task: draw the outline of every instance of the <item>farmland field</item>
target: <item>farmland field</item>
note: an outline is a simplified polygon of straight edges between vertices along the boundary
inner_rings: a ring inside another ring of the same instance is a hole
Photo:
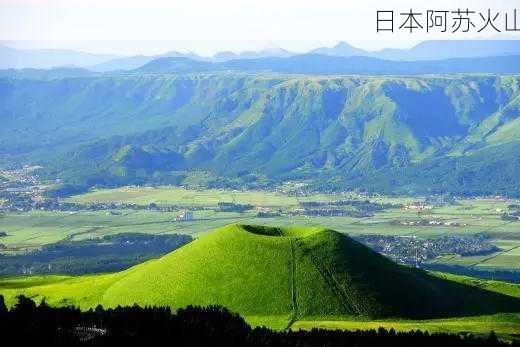
[[[336,329],[352,330],[361,329],[377,329],[381,327],[388,329],[392,328],[397,331],[424,330],[431,332],[442,332],[453,333],[468,332],[485,335],[492,330],[499,335],[506,336],[513,336],[517,334],[520,328],[520,315],[516,314],[499,314],[495,315],[459,318],[440,319],[416,321],[410,320],[388,320],[366,321],[343,319],[323,321],[325,320],[304,320],[295,322],[292,329],[303,329],[307,330],[315,328]]]
[[[520,269],[520,221],[509,221],[501,218],[504,211],[517,201],[498,199],[458,199],[455,204],[447,204],[422,211],[407,209],[402,207],[415,201],[423,201],[425,198],[373,196],[367,197],[352,193],[334,194],[315,194],[300,196],[289,195],[282,190],[274,192],[261,191],[195,190],[166,186],[162,187],[130,187],[100,190],[68,198],[62,201],[86,205],[96,203],[123,203],[139,205],[141,209],[126,209],[118,210],[102,209],[90,211],[35,211],[7,213],[0,217],[0,231],[5,230],[9,235],[0,239],[0,243],[5,245],[4,254],[22,252],[65,239],[79,240],[126,232],[135,232],[153,234],[169,234],[176,233],[187,234],[197,237],[217,227],[237,222],[265,225],[292,225],[323,226],[352,235],[371,235],[412,236],[420,238],[436,238],[444,236],[464,236],[484,233],[490,236],[490,242],[500,248],[494,254],[463,256],[449,254],[429,261],[433,264],[461,265],[481,269]],[[325,203],[350,199],[367,200],[374,204],[390,204],[394,206],[378,210],[369,216],[309,216],[296,213],[304,202]],[[222,202],[251,205],[251,209],[243,211],[220,211],[217,204]],[[193,210],[194,220],[178,222],[174,219],[185,209]],[[408,223],[420,220],[441,220],[441,225],[415,225]],[[147,209],[150,204],[171,207],[167,212]],[[271,215],[259,217],[259,211],[269,211]]]

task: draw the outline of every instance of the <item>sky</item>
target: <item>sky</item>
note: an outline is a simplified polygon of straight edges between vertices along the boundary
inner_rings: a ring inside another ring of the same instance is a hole
[[[396,30],[392,32],[376,32],[377,11],[395,11],[395,26],[399,26],[401,21],[398,13],[410,11],[425,13],[429,9],[440,11],[454,11],[460,8],[486,13],[489,8],[494,13],[502,13],[498,20],[503,22],[503,14],[509,12],[512,19],[513,9],[517,9],[520,28],[520,0],[436,0],[433,9],[426,1],[406,0],[249,0],[59,0],[0,0],[0,41],[9,46],[28,49],[45,48],[72,49],[96,53],[132,55],[137,54],[151,55],[173,50],[190,51],[203,55],[211,55],[219,51],[239,51],[278,47],[297,52],[304,52],[316,47],[333,45],[339,41],[346,41],[358,47],[370,50],[386,48],[408,48],[422,41],[431,39],[514,38],[520,39],[520,31],[504,33],[503,23],[497,24],[502,30],[501,34],[492,30],[464,33],[417,32],[410,33],[405,30]]]

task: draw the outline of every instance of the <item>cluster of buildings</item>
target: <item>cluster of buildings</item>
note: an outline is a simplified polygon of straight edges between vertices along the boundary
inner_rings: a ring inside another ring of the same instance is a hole
[[[510,221],[520,221],[520,211],[515,211],[517,212],[509,213],[505,213],[502,215],[502,219]]]
[[[29,166],[27,165],[20,169],[11,169],[13,170],[0,169],[0,178],[4,178],[5,182],[2,183],[2,180],[0,179],[0,187],[9,186],[15,184],[19,186],[32,186],[37,185],[39,181],[37,175],[33,172],[42,167],[36,166]]]
[[[193,221],[194,219],[194,215],[193,211],[185,210],[184,209],[175,219],[175,221],[179,222],[184,221]]]
[[[430,210],[434,207],[431,205],[426,204],[428,203],[422,202],[414,202],[404,206],[404,209],[407,210],[417,211],[420,212],[428,210]]]
[[[0,211],[25,211],[33,208],[44,199],[43,194],[45,192],[44,188],[39,183],[38,177],[33,172],[40,167],[33,166],[25,166],[21,169],[11,170],[0,169]]]
[[[420,219],[422,220],[404,221],[398,221],[398,224],[404,226],[439,226],[460,227],[464,227],[469,225],[466,223],[461,223],[453,221],[432,220]]]
[[[447,254],[455,254],[463,256],[480,255],[484,255],[491,254],[500,250],[496,246],[490,243],[485,235],[457,236],[447,236],[429,239],[412,236],[361,235],[360,235],[354,237],[355,239],[376,251],[400,263],[414,266],[418,266],[428,260]]]

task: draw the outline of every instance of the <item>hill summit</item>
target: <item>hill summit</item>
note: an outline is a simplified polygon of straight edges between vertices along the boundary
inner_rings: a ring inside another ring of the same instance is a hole
[[[345,235],[329,229],[313,227],[293,227],[281,228],[233,224],[218,229],[158,259],[146,262],[118,273],[62,279],[50,284],[14,289],[2,294],[22,294],[44,297],[48,303],[57,305],[74,304],[86,308],[101,304],[105,306],[128,305],[165,305],[176,308],[192,305],[222,305],[245,316],[280,316],[292,321],[309,317],[329,318],[350,316],[372,318],[396,317],[409,318],[426,318],[485,314],[520,311],[520,301],[515,298],[439,278],[421,270],[398,265]]]

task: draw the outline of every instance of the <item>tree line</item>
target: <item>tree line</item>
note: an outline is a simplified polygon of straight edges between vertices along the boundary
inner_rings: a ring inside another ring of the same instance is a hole
[[[493,332],[487,338],[477,337],[470,334],[463,335],[439,333],[430,333],[421,331],[397,332],[392,329],[365,330],[350,331],[315,329],[308,331],[274,331],[265,327],[251,328],[242,317],[220,306],[197,307],[189,306],[174,313],[167,307],[141,307],[136,305],[129,307],[121,307],[106,309],[101,306],[85,311],[75,307],[51,307],[43,301],[38,304],[30,298],[19,296],[15,305],[10,310],[6,307],[3,296],[0,295],[0,333],[5,347],[14,342],[18,345],[33,344],[53,346],[112,346],[116,345],[135,346],[310,346],[351,346],[360,347],[385,346],[414,347],[418,346],[469,347],[520,347],[519,343],[501,342]]]

